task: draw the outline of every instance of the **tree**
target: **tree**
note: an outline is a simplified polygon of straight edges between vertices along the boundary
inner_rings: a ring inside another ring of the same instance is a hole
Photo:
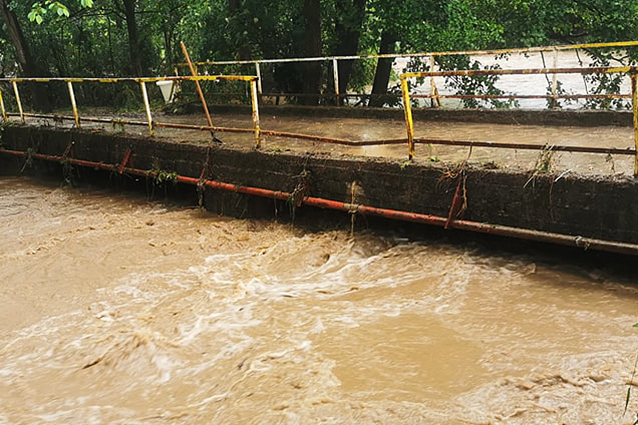
[[[6,24],[9,36],[15,49],[16,58],[25,77],[39,77],[47,75],[34,59],[31,53],[31,49],[25,38],[16,15],[10,7],[8,0],[0,0],[0,11]],[[51,108],[46,92],[46,88],[38,84],[31,84],[31,89],[35,102],[36,107],[44,111],[49,111]]]
[[[334,55],[339,56],[350,56],[358,54],[360,37],[365,14],[366,0],[335,0],[336,18],[335,30],[336,46],[334,51]],[[338,62],[339,76],[339,93],[345,94],[347,90],[353,67],[353,61],[349,60],[342,60]]]
[[[32,22],[36,22],[39,24],[43,24],[45,15],[49,12],[62,16],[69,17],[70,15],[68,7],[62,2],[51,0],[46,0],[44,4],[39,2],[33,3],[31,10],[28,15],[29,20]],[[81,6],[89,8],[93,6],[93,0],[80,0]]]
[[[125,17],[128,35],[128,41],[131,64],[133,74],[140,76],[148,71],[147,67],[143,66],[140,53],[141,49],[140,41],[138,35],[138,29],[136,15],[137,0],[122,0],[123,9]]]
[[[0,0],[0,11],[6,24],[0,31],[0,43],[15,47],[5,50],[0,60],[5,73],[14,74],[18,68],[23,76],[114,76],[168,73],[170,64],[183,61],[180,50],[173,47],[183,40],[196,60],[227,60],[361,54],[516,47],[557,43],[611,41],[638,38],[638,3],[634,0],[404,0],[102,0],[34,0],[28,1]],[[309,94],[300,101],[317,105],[323,91],[331,91],[332,72],[326,72],[325,61],[263,65],[261,71],[265,91]],[[344,94],[352,87],[372,86],[371,106],[380,106],[390,98],[384,97],[392,83],[392,59],[379,59],[376,64],[372,61],[339,61],[339,92]],[[590,52],[600,64],[613,63],[610,54],[626,63],[636,59],[634,51],[628,49],[621,52]],[[461,57],[440,58],[437,66],[452,68],[478,66]],[[251,65],[209,68],[210,73],[255,73]],[[466,81],[449,81],[455,90],[473,90],[474,86]],[[413,60],[409,65],[412,70],[427,70],[430,62]],[[76,95],[81,96],[94,90],[94,99],[105,95],[81,84]],[[592,81],[592,90],[616,83]]]
[[[304,0],[303,15],[305,23],[304,40],[305,57],[317,57],[322,56],[321,17],[321,7],[320,0]],[[321,62],[312,62],[303,62],[303,69],[304,73],[303,82],[303,91],[305,94],[316,95],[305,98],[302,103],[313,105],[318,104],[321,84]]]

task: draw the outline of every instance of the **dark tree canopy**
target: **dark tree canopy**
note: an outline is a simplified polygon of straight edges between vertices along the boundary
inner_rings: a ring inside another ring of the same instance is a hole
[[[638,38],[638,3],[634,0],[242,0],[41,0],[36,3],[12,0],[0,0],[4,24],[0,33],[0,42],[3,46],[0,67],[1,75],[112,76],[172,73],[174,63],[183,62],[178,42],[184,41],[196,60],[241,60],[265,58],[498,48],[589,42],[632,40]],[[274,65],[263,70],[264,82],[280,92],[333,92],[330,64],[310,63]],[[346,61],[339,62],[340,93],[357,86],[370,85],[374,94],[385,94],[391,81],[392,60],[380,60],[373,63]],[[462,60],[449,67],[472,66]],[[254,70],[245,67],[223,72]]]

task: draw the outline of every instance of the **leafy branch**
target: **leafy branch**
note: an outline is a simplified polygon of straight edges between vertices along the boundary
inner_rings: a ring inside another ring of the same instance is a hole
[[[42,24],[47,13],[52,13],[60,17],[69,17],[70,13],[68,7],[59,1],[47,0],[43,3],[39,2],[34,3],[28,15],[28,19],[32,22],[36,22],[38,25]],[[91,8],[93,5],[93,0],[79,0],[82,8]]]

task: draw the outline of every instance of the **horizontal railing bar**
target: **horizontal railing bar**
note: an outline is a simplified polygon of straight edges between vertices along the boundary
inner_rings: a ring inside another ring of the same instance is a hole
[[[522,75],[545,74],[588,74],[633,73],[637,72],[638,67],[632,66],[623,66],[621,67],[600,67],[578,68],[540,68],[518,69],[501,69],[479,70],[462,70],[440,71],[413,72],[401,74],[400,78],[416,78],[439,77],[462,76],[510,75]]]
[[[444,98],[467,99],[474,99],[472,98],[481,99],[620,99],[631,98],[632,94],[586,94],[552,95],[443,95],[421,94],[411,94],[410,98]]]
[[[390,54],[366,55],[342,56],[334,56],[299,58],[266,59],[233,61],[204,61],[194,63],[197,65],[228,65],[276,63],[303,62],[308,62],[340,60],[376,59],[393,58],[403,58],[437,56],[472,55],[494,55],[518,53],[533,53],[551,51],[557,50],[561,51],[566,50],[589,49],[612,47],[623,47],[638,46],[638,41],[625,41],[623,42],[593,43],[522,48],[468,51],[451,51]],[[174,65],[180,67],[184,67],[188,64],[182,63]]]
[[[107,118],[85,117],[80,117],[80,121],[117,124],[133,125],[144,126],[148,126],[148,122],[141,121],[125,120],[117,118]],[[24,113],[24,116],[27,117],[44,119],[61,120],[75,120],[75,117],[71,116],[58,115],[40,114],[28,113]],[[9,113],[8,116],[19,116],[19,114]]]
[[[471,95],[419,94],[411,94],[410,98],[445,98],[468,99],[474,98],[485,99],[582,99],[628,99],[633,96],[630,94],[601,94],[569,94],[563,95],[559,94],[555,95],[526,95],[506,94],[500,95],[496,94],[492,95]],[[322,93],[318,94],[306,93],[262,93],[260,97],[320,97],[334,99],[337,95],[333,93]],[[375,94],[367,94],[363,93],[359,94],[353,93],[347,94],[339,94],[339,98],[361,98],[365,99],[369,98],[392,97],[400,98],[401,94],[397,93]],[[241,93],[222,92],[211,94],[211,96],[230,97],[239,97],[246,95]]]
[[[349,141],[349,140],[304,134],[266,130],[261,130],[261,134],[287,138],[292,138],[322,142],[327,143],[357,146],[356,142]],[[226,127],[212,127],[204,125],[202,126],[186,124],[153,122],[155,127],[160,127],[180,129],[189,129],[205,131],[231,132],[238,133],[254,133],[254,129]],[[148,126],[147,122],[130,120],[87,117],[81,117],[80,121],[142,126]],[[71,116],[36,114],[26,114],[25,112],[24,116],[34,118],[61,120],[76,120]],[[7,116],[19,116],[19,114],[12,113],[8,113]]]
[[[583,153],[627,155],[635,155],[637,151],[633,148],[605,148],[581,146],[557,145],[545,145],[526,143],[512,143],[481,141],[453,140],[422,138],[415,138],[415,143],[440,145],[513,149],[530,150],[541,150],[545,149],[555,151]],[[295,133],[265,130],[260,133],[276,137],[302,139],[331,144],[336,144],[355,147],[390,145],[401,145],[407,143],[407,139],[390,139],[358,141]],[[210,131],[238,133],[253,133],[255,129],[243,128],[199,126],[198,125],[171,123],[153,123],[157,127]],[[148,126],[148,122],[128,120],[85,117],[81,117],[82,121],[129,125]],[[65,120],[75,120],[73,116],[50,115],[25,113],[25,117]],[[9,113],[8,116],[19,116],[19,114]]]
[[[187,129],[205,131],[223,132],[244,133],[254,133],[254,129],[239,128],[229,127],[223,127],[203,125],[199,126],[190,124],[166,123],[157,122],[153,124],[157,127],[169,128],[178,129]]]
[[[107,83],[128,82],[148,82],[171,81],[214,81],[218,80],[233,81],[256,81],[258,76],[230,75],[216,75],[212,76],[206,75],[198,76],[177,76],[155,77],[133,77],[111,78],[87,78],[65,77],[39,78],[0,78],[0,82],[35,82],[39,83],[58,82],[70,82],[74,83],[89,82]]]
[[[582,146],[558,145],[545,145],[526,143],[513,143],[480,141],[448,140],[442,139],[414,138],[415,143],[423,144],[446,145],[453,146],[476,147],[499,148],[510,149],[533,150],[545,150],[566,152],[604,154],[627,155],[636,155],[636,149],[630,147],[626,148],[606,148]],[[389,139],[378,141],[387,144],[403,144],[407,143],[407,139]]]
[[[633,148],[605,148],[581,146],[557,145],[545,145],[526,143],[513,143],[480,141],[448,140],[442,139],[414,138],[415,143],[423,144],[442,145],[470,147],[500,148],[507,149],[536,150],[546,150],[566,152],[602,154],[635,155],[637,151]],[[407,143],[407,138],[391,139],[353,142],[353,146],[403,145]]]
[[[545,150],[582,153],[606,154],[629,155],[633,156],[637,151],[633,148],[605,148],[581,146],[557,145],[545,145],[525,143],[513,143],[480,141],[448,140],[442,139],[414,138],[415,143],[423,144],[442,145],[472,147],[479,147],[513,149],[530,150]],[[393,145],[400,145],[407,144],[407,139],[390,139],[358,142],[354,142],[358,146]]]

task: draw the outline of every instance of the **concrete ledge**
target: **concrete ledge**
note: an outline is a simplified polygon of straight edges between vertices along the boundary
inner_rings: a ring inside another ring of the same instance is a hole
[[[600,126],[633,126],[633,115],[631,111],[597,110],[533,110],[499,109],[441,109],[428,108],[424,109],[413,109],[414,120],[459,122],[530,125],[575,126],[589,127]],[[314,107],[291,105],[260,105],[260,111],[264,114],[270,114],[278,116],[309,116],[343,118],[370,118],[404,120],[404,113],[402,109],[392,108],[340,107]],[[247,105],[225,104],[212,106],[215,114],[232,113],[251,115],[251,107]],[[184,113],[201,112],[201,105],[193,103],[185,107]]]
[[[408,164],[401,161],[376,158],[294,153],[277,153],[223,146],[211,146],[209,154],[209,178],[223,182],[292,193],[302,187],[305,195],[353,204],[447,217],[459,182],[458,167],[417,160]],[[533,177],[528,171],[489,169],[470,165],[466,170],[465,193],[466,208],[462,219],[485,223],[634,244],[638,243],[638,181],[625,177],[565,175],[560,178],[554,174],[539,173]],[[116,165],[121,163],[128,148],[132,148],[135,168],[162,170],[199,179],[206,162],[207,147],[183,141],[164,140],[105,133],[19,126],[4,127],[1,142],[3,149],[62,156],[71,141],[74,145],[68,157]],[[236,216],[274,214],[273,199],[254,198],[243,194],[207,189],[206,204],[208,209]],[[18,173],[26,159],[0,153],[0,174]],[[301,207],[296,214],[303,214],[309,207]]]

